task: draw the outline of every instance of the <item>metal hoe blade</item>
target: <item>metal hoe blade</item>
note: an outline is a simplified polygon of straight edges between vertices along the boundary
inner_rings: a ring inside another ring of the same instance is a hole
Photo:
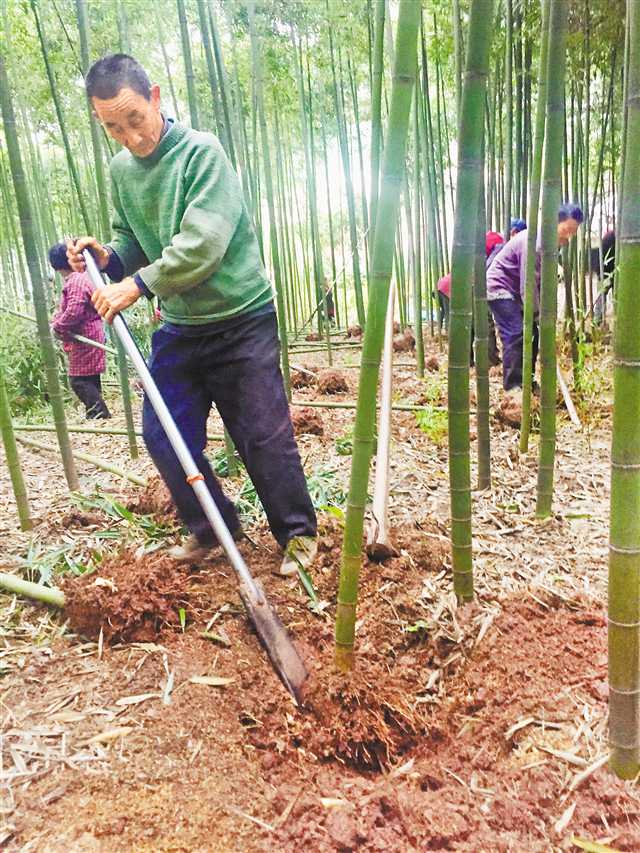
[[[249,616],[277,674],[298,705],[302,705],[302,688],[308,674],[300,656],[276,612],[268,603],[261,584],[258,580],[254,579],[252,588],[241,582],[239,589],[240,596]],[[255,587],[259,591],[259,597],[255,596]]]

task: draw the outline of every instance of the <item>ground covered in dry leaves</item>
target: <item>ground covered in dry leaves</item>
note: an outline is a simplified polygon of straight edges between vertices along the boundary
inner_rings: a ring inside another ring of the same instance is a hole
[[[274,576],[280,557],[264,523],[253,526],[240,548],[294,639],[310,671],[303,708],[296,707],[271,669],[244,614],[231,570],[219,553],[196,566],[178,567],[162,553],[163,538],[177,534],[169,502],[154,479],[144,491],[81,464],[82,490],[118,498],[121,516],[72,502],[65,491],[58,460],[22,447],[21,454],[38,523],[34,535],[17,532],[7,472],[0,468],[0,524],[7,569],[43,573],[52,551],[67,558],[65,615],[6,596],[0,597],[0,686],[2,690],[1,847],[8,850],[65,851],[459,850],[473,852],[578,851],[586,838],[622,851],[640,850],[640,799],[634,784],[617,781],[606,769],[606,647],[605,592],[608,497],[608,413],[605,393],[581,433],[562,418],[559,424],[556,515],[543,524],[534,520],[536,452],[519,459],[516,431],[498,421],[493,422],[493,490],[474,494],[476,601],[459,608],[452,593],[447,533],[448,497],[445,441],[420,430],[412,411],[396,411],[393,422],[391,510],[397,558],[363,565],[357,629],[357,670],[346,680],[332,669],[336,585],[340,561],[341,526],[335,510],[321,512],[321,550],[313,571],[314,599],[297,582]],[[353,409],[335,407],[355,398],[357,350],[335,352],[344,389],[331,394],[332,409],[310,405],[327,399],[312,376],[325,362],[318,354],[291,355],[303,378],[293,398],[305,404],[297,435],[307,472],[327,472],[346,490]],[[427,380],[415,379],[411,353],[398,354],[396,402],[444,405],[445,357],[432,347]],[[146,476],[153,474],[147,458],[129,462],[124,437],[74,435],[74,444]],[[75,575],[83,559],[97,568],[90,575]],[[494,407],[499,401],[498,379],[491,379]],[[227,480],[229,489],[242,496],[241,481]],[[147,526],[131,525],[131,512]]]

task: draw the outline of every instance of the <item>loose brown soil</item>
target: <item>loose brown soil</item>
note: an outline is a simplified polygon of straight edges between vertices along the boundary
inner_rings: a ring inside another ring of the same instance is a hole
[[[346,336],[349,338],[353,338],[357,339],[361,338],[363,333],[362,329],[359,325],[353,325],[348,327]]]
[[[66,600],[65,611],[73,631],[88,639],[96,639],[102,634],[105,641],[110,643],[153,640],[165,627],[175,629],[180,626],[180,610],[187,602],[188,571],[163,554],[153,553],[137,557],[131,550],[107,560],[101,565],[99,573],[66,580],[63,585]]]
[[[290,378],[291,386],[296,389],[303,388],[315,385],[317,381],[317,377],[315,373],[305,367],[305,370],[292,369],[290,373]]]
[[[322,436],[324,432],[323,420],[320,414],[316,409],[308,407],[292,407],[291,412],[291,418],[295,435],[308,434]]]
[[[318,376],[318,389],[321,394],[335,394],[343,392],[347,392],[349,388],[347,380],[344,374],[336,370],[322,370]]]
[[[313,333],[310,333],[305,336],[305,340],[309,342],[316,342],[322,340],[322,335],[316,332],[311,332]]]
[[[415,336],[412,330],[407,327],[402,334],[395,335],[393,339],[393,350],[396,352],[405,352],[414,351],[416,345]]]
[[[137,513],[154,515],[160,520],[177,520],[177,513],[169,491],[159,475],[155,474],[148,478],[147,486],[142,491],[133,493],[127,504],[128,509]]]
[[[439,372],[440,368],[440,362],[436,355],[432,355],[425,359],[425,368],[430,372]]]
[[[495,408],[494,417],[499,421],[510,427],[519,428],[522,415],[522,408],[518,401],[509,395],[505,395]]]

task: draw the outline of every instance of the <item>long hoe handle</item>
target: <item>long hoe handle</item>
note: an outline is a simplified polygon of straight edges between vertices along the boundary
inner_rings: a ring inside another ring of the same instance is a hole
[[[217,538],[239,579],[241,598],[276,671],[291,694],[300,703],[302,685],[307,675],[303,663],[274,610],[270,607],[260,584],[253,578],[238,549],[180,432],[123,318],[118,313],[112,323],[115,331],[140,378],[145,392],[159,419],[184,471],[187,481],[191,486]],[[106,286],[93,257],[87,249],[82,252],[88,274],[95,288],[100,289]]]

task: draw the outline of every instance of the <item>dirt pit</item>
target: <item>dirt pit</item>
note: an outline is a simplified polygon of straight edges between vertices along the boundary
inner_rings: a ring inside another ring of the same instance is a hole
[[[349,387],[345,375],[338,371],[334,370],[322,370],[318,376],[318,389],[321,394],[335,394],[349,391]]]
[[[292,407],[291,412],[291,418],[295,435],[304,434],[312,434],[322,436],[324,432],[324,427],[322,417],[314,408],[308,407]]]

